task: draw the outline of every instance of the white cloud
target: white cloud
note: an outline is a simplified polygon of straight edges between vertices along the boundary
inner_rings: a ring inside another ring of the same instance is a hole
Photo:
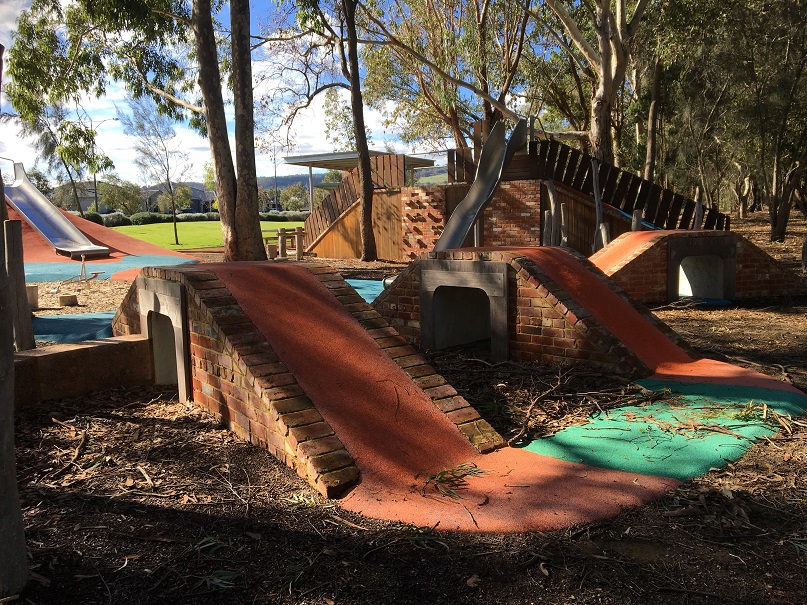
[[[282,163],[283,155],[297,155],[328,152],[332,150],[331,144],[325,139],[325,113],[322,106],[324,99],[321,95],[305,112],[300,114],[293,128],[294,149],[289,152],[278,152],[276,169],[278,176],[308,172],[303,168]],[[110,120],[98,127],[97,145],[114,161],[116,171],[121,178],[137,183],[142,183],[136,164],[132,141],[125,135],[119,122]],[[34,167],[36,154],[30,141],[19,137],[16,126],[11,123],[0,124],[0,155],[23,163],[27,169]],[[210,158],[208,142],[186,126],[178,123],[176,129],[183,149],[188,152],[192,168],[188,179],[199,181],[203,180],[203,166]],[[95,124],[116,117],[116,107],[126,110],[124,87],[112,82],[107,88],[105,97],[97,99],[86,99],[83,105]],[[10,34],[21,11],[30,6],[30,0],[0,0],[0,40],[7,48],[10,44]],[[374,148],[384,150],[386,140],[390,140],[394,148],[402,152],[401,144],[384,132],[383,117],[379,112],[367,109],[364,117],[372,133]],[[275,170],[272,153],[256,149],[257,176],[272,176]],[[234,151],[232,108],[229,104],[227,111],[231,135],[230,146]],[[256,99],[274,84],[265,80],[258,87]],[[12,108],[0,99],[0,110],[8,112]],[[0,167],[4,172],[10,169],[7,162],[0,161]],[[261,71],[261,64],[257,60],[253,66],[254,73]],[[344,102],[349,105],[349,93],[342,91]],[[225,98],[231,98],[231,93],[225,90]]]

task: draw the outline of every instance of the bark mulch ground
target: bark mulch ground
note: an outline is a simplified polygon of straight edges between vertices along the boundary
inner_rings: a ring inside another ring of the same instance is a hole
[[[612,521],[552,532],[515,535],[468,535],[371,520],[344,511],[320,496],[265,452],[241,442],[192,405],[177,403],[176,394],[155,389],[116,390],[87,397],[58,400],[20,411],[17,422],[18,469],[30,556],[31,583],[19,601],[32,604],[247,603],[332,604],[419,603],[744,604],[802,604],[807,602],[807,422],[793,418],[778,434],[753,446],[743,459],[699,478],[645,508],[626,511]],[[440,352],[432,361],[509,439],[551,433],[599,409],[648,397],[631,383],[582,369],[570,370],[511,363],[492,365],[472,350]],[[754,301],[726,309],[664,308],[656,312],[706,355],[744,365],[807,388],[807,298]],[[806,221],[796,216],[792,246],[756,241],[796,268]],[[740,232],[763,233],[762,217],[734,225]],[[388,265],[372,271],[390,274]]]

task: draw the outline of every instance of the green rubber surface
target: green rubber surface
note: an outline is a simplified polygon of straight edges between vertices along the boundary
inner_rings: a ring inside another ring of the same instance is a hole
[[[670,390],[671,396],[665,400],[646,405],[622,407],[593,415],[585,425],[569,427],[548,438],[534,440],[525,447],[528,451],[572,462],[578,462],[597,467],[673,478],[683,481],[693,478],[741,457],[755,441],[772,434],[782,428],[774,413],[795,416],[807,411],[807,397],[790,391],[716,384],[682,383],[640,379],[639,384],[653,391]]]

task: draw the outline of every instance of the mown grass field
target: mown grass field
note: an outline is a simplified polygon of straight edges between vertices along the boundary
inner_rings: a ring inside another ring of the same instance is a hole
[[[129,236],[142,240],[167,249],[179,250],[203,248],[214,248],[223,246],[221,226],[219,221],[201,221],[197,222],[181,222],[177,224],[177,229],[179,245],[175,245],[173,223],[165,223],[116,227],[114,229]],[[280,228],[293,229],[305,223],[297,221],[261,221],[261,231],[275,230]]]

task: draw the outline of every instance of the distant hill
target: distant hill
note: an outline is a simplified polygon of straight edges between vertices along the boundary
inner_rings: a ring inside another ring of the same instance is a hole
[[[308,188],[308,174],[296,174],[298,175],[277,176],[277,185],[278,189],[283,189],[293,184],[299,183]],[[275,187],[275,181],[274,176],[262,176],[257,178],[258,186],[271,189]],[[313,173],[313,182],[315,186],[320,183],[325,175],[324,173]]]

